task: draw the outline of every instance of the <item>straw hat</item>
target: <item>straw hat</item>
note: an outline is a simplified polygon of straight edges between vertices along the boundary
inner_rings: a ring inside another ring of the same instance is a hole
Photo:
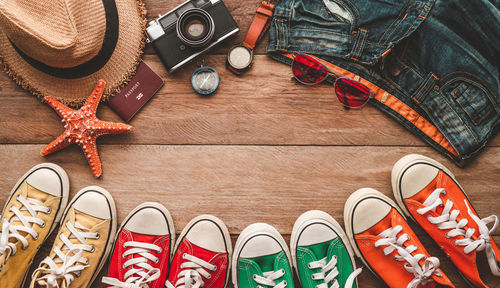
[[[51,96],[67,105],[75,107],[80,106],[91,93],[99,79],[104,79],[108,84],[104,100],[124,86],[134,73],[142,55],[145,43],[146,12],[142,0],[1,0],[0,4],[0,60],[6,72],[22,87],[40,98]]]

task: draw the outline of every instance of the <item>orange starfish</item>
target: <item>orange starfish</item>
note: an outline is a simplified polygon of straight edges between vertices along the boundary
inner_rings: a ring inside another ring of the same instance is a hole
[[[78,144],[82,149],[96,178],[100,177],[102,173],[102,168],[98,153],[96,141],[97,137],[107,134],[117,134],[131,131],[133,127],[126,124],[101,121],[96,116],[96,111],[105,88],[106,84],[105,80],[99,80],[94,90],[83,106],[78,110],[74,110],[69,108],[52,97],[44,97],[45,101],[62,117],[62,121],[66,130],[55,140],[42,149],[41,155],[44,156],[60,150],[71,144]]]

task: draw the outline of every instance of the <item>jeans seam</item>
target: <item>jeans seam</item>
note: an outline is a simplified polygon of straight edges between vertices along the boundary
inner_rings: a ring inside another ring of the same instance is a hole
[[[424,81],[419,87],[416,92],[412,95],[412,99],[418,104],[422,102],[430,91],[431,88],[438,80],[437,76],[434,73],[430,72]]]

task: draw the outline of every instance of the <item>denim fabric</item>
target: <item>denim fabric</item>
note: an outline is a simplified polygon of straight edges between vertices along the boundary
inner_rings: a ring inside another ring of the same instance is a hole
[[[418,128],[414,121],[404,118],[404,114],[389,108],[382,101],[372,100],[373,104],[380,108],[456,163],[461,166],[480,152],[500,128],[500,83],[499,79],[500,47],[500,0],[306,0],[282,0],[277,3],[271,27],[268,53],[277,60],[290,64],[291,58],[283,57],[282,53],[310,53],[365,79],[386,91],[404,103],[437,128],[457,153],[451,153],[440,143]]]

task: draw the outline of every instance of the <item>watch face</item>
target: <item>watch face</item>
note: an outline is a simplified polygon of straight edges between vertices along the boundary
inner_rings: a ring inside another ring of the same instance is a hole
[[[228,59],[231,66],[236,69],[242,69],[246,68],[251,65],[252,59],[252,55],[251,51],[247,48],[243,46],[237,46],[231,50],[228,56]]]
[[[213,68],[206,66],[197,69],[193,74],[191,80],[192,85],[194,90],[198,93],[203,95],[207,95],[213,93],[218,88],[219,82],[219,77],[217,72]]]

